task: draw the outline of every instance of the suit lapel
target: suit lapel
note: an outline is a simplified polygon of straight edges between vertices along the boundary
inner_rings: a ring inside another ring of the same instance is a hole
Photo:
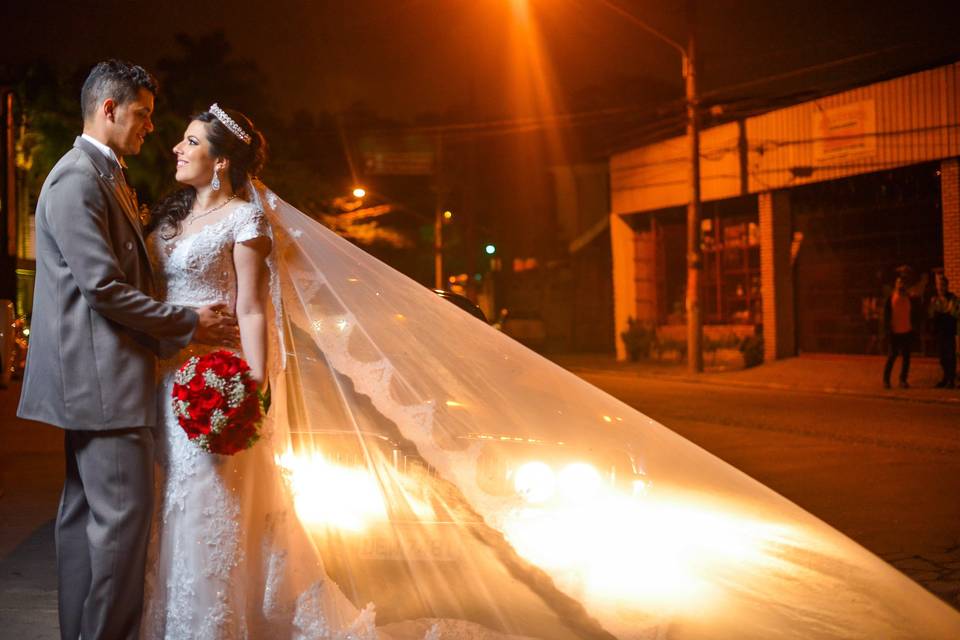
[[[74,146],[84,152],[90,159],[100,177],[108,187],[108,191],[112,194],[117,205],[133,228],[143,253],[144,261],[152,274],[152,266],[149,260],[136,202],[126,182],[119,166],[82,137],[77,137]]]

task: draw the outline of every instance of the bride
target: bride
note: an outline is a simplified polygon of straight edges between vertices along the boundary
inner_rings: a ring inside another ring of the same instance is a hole
[[[272,386],[273,408],[268,414],[264,438],[249,450],[230,457],[206,453],[188,440],[171,408],[172,375],[187,359],[222,347],[192,345],[161,363],[162,376],[158,397],[161,425],[157,456],[161,467],[160,495],[149,547],[142,638],[180,640],[263,638],[370,640],[378,638],[472,637],[491,639],[505,637],[478,625],[454,620],[422,620],[376,628],[373,604],[360,609],[349,600],[328,574],[313,542],[295,515],[290,489],[277,458],[288,451],[290,426],[297,421],[284,410],[298,401],[288,398],[282,347],[281,306],[273,229],[251,179],[264,166],[267,145],[261,134],[243,114],[214,105],[194,118],[174,148],[177,181],[186,186],[158,204],[149,228],[148,246],[160,280],[160,297],[173,304],[201,307],[207,299],[222,301],[236,312],[240,340],[228,346],[247,360],[253,377],[262,387]]]
[[[193,346],[164,361],[159,403],[163,431],[158,447],[163,474],[162,489],[151,542],[142,638],[148,639],[279,638],[374,638],[372,611],[358,612],[325,577],[322,564],[290,513],[290,505],[270,447],[259,445],[235,457],[207,454],[188,441],[171,410],[172,373],[189,357],[217,348]],[[231,345],[246,359],[257,382],[265,387],[270,371],[268,346],[272,316],[268,282],[273,235],[262,209],[252,202],[247,178],[261,170],[267,153],[264,138],[242,114],[213,106],[193,119],[175,148],[177,181],[186,186],[157,206],[148,243],[161,280],[163,298],[178,305],[203,306],[203,299],[224,299],[235,311],[239,328],[239,344]]]
[[[960,615],[843,535],[662,426],[524,348],[353,246],[280,199],[254,179],[264,165],[266,143],[247,116],[215,105],[192,120],[176,148],[176,180],[185,186],[156,207],[148,241],[165,301],[193,307],[225,299],[236,308],[240,343],[229,346],[246,358],[257,381],[270,388],[273,400],[261,442],[235,456],[208,455],[188,441],[173,415],[170,400],[173,371],[203,347],[192,347],[164,362],[158,455],[163,472],[149,555],[143,639],[444,637],[453,639],[536,638],[940,638],[960,637]]]

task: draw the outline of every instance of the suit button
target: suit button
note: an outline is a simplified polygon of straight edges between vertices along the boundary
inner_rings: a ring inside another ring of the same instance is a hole
[[[133,250],[134,246],[133,242],[129,241],[127,241],[124,246],[125,246],[126,250],[130,251]]]

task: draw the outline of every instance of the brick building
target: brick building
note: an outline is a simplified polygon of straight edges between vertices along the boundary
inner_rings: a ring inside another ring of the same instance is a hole
[[[911,265],[919,288],[932,269],[943,267],[952,282],[960,286],[960,62],[846,91],[706,129],[701,134],[702,249],[704,254],[701,301],[705,335],[747,334],[763,327],[766,359],[789,357],[799,352],[866,353],[878,351],[878,316],[898,265]],[[683,335],[686,268],[685,206],[689,199],[689,149],[683,136],[620,152],[610,157],[611,232],[616,336],[626,328],[628,316],[659,327],[661,332]],[[618,358],[626,356],[622,342],[617,339]]]

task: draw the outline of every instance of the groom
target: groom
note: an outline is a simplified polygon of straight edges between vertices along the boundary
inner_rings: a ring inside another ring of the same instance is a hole
[[[124,157],[138,154],[145,138],[153,129],[151,118],[157,86],[152,76],[139,66],[113,59],[94,66],[81,89],[83,133],[47,176],[36,207],[36,277],[31,338],[18,415],[65,429],[66,477],[56,524],[60,627],[63,640],[136,640],[141,616],[146,548],[152,512],[154,427],[157,423],[156,355],[169,356],[192,341],[222,343],[236,334],[235,320],[218,305],[195,310],[163,304],[151,297],[153,276],[145,247],[135,194],[126,181]]]

